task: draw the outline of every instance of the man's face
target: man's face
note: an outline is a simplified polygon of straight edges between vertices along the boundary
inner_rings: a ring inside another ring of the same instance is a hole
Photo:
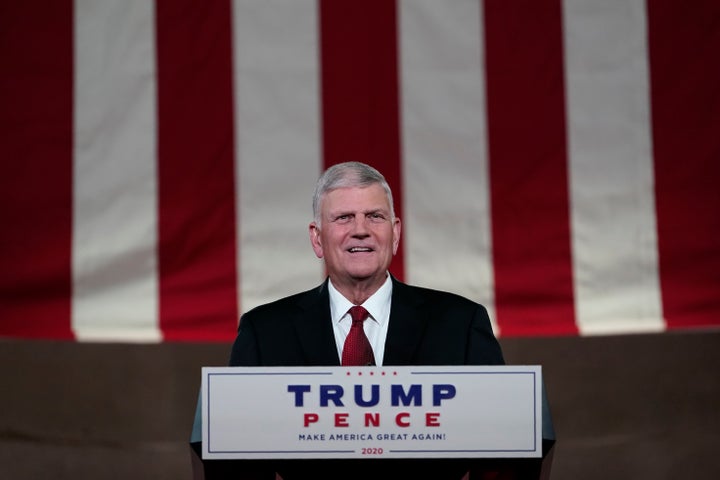
[[[391,218],[390,206],[386,193],[380,184],[373,184],[366,187],[354,187],[338,188],[327,193],[321,200],[321,224],[319,229],[314,222],[310,224],[310,234],[312,246],[318,258],[323,258],[330,277],[336,285],[352,285],[358,282],[374,283],[379,282],[378,287],[384,281],[386,272],[399,245],[400,233],[400,220]]]

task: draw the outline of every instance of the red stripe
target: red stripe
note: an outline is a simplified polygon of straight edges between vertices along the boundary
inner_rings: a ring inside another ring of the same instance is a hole
[[[720,49],[720,4],[714,0],[695,1],[690,4],[679,0],[648,2],[648,22],[650,54],[651,89],[660,275],[664,314],[669,328],[696,326],[720,325],[720,65],[717,60]]]
[[[575,322],[570,238],[564,88],[563,48],[560,0],[538,2],[531,0],[511,2],[500,0],[485,0],[485,15],[488,124],[493,254],[496,292],[496,316],[502,335],[577,334]]]
[[[322,107],[324,163],[326,167],[349,160],[361,161],[372,165],[384,174],[393,192],[396,215],[402,219],[401,158],[400,145],[396,8],[395,1],[375,0],[360,2],[340,2],[332,0],[320,0]],[[401,247],[390,268],[391,272],[401,280],[404,276],[404,259]]]
[[[159,242],[160,296],[160,326],[167,340],[232,340],[237,326],[234,169],[231,21],[229,1],[197,2],[190,0],[158,0],[157,6]]]
[[[71,308],[72,194],[73,10],[71,1],[45,3],[40,9],[34,2],[4,2],[0,10],[0,57],[3,63],[0,78],[0,152],[0,226],[0,335],[38,338],[71,339]]]

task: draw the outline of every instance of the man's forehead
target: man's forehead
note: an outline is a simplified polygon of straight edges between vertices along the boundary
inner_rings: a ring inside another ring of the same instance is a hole
[[[335,204],[342,203],[346,206],[355,206],[361,204],[363,209],[367,209],[369,205],[375,205],[371,208],[377,209],[380,208],[385,209],[389,209],[389,199],[384,189],[378,184],[372,184],[368,186],[339,187],[326,192],[322,199],[324,206],[328,204],[324,201],[329,199],[331,203]]]

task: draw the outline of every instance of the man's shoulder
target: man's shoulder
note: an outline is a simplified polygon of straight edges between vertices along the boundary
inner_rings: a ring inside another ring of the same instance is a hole
[[[408,284],[402,282],[396,281],[394,287],[399,296],[408,299],[414,299],[417,301],[425,302],[431,305],[453,305],[474,308],[482,305],[477,302],[459,294],[450,291]]]
[[[270,302],[264,303],[252,308],[243,315],[245,317],[250,316],[250,317],[270,315],[276,315],[296,310],[299,308],[306,308],[321,300],[326,293],[326,282],[319,286],[309,290],[292,294]]]

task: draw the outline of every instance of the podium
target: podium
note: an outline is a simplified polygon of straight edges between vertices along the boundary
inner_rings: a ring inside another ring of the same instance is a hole
[[[549,479],[556,436],[539,367],[496,366],[492,367],[456,367],[205,367],[190,440],[193,478],[197,480],[242,479],[371,479],[395,476],[405,479],[530,480]]]

